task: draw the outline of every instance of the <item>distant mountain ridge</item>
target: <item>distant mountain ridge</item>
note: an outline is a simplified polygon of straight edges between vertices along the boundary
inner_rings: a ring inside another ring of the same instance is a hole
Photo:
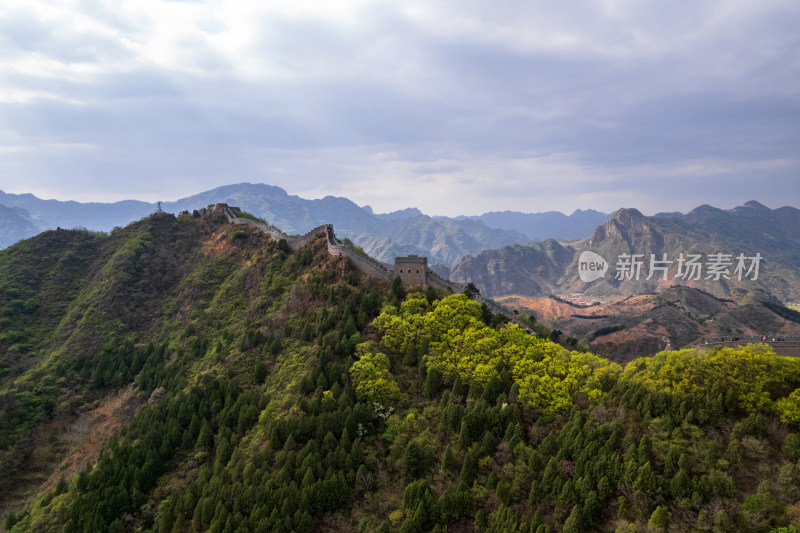
[[[0,205],[16,208],[23,208],[27,213],[27,220],[40,231],[58,227],[67,228],[84,227],[92,230],[107,231],[117,226],[125,226],[130,222],[152,213],[155,209],[155,204],[133,200],[129,200],[110,203],[100,203],[96,202],[84,203],[73,201],[43,200],[31,194],[10,194],[0,191]]]
[[[429,217],[414,207],[378,215],[368,206],[361,207],[347,198],[328,196],[321,199],[308,200],[288,193],[280,187],[263,184],[240,183],[220,187],[171,202],[162,202],[162,210],[174,213],[189,211],[220,202],[238,206],[291,234],[304,233],[321,224],[332,223],[341,237],[348,238],[378,260],[391,263],[396,256],[414,254],[428,257],[430,263],[451,266],[462,256],[508,245],[526,243],[534,236],[546,230],[546,224],[537,223],[541,215],[548,220],[565,220],[566,233],[556,231],[552,236],[575,235],[583,228],[582,237],[588,235],[597,224],[593,222],[597,216],[609,216],[594,212],[579,211],[568,217],[560,213],[529,214],[505,212],[501,218],[488,213],[479,217]],[[31,194],[8,194],[0,191],[0,205],[24,209],[27,214],[16,212],[17,222],[0,225],[0,244],[4,247],[46,229],[84,227],[91,230],[108,231],[117,226],[122,226],[156,211],[156,204],[132,200],[112,203],[86,203],[40,199]],[[528,228],[525,232],[517,228]]]
[[[785,207],[772,210],[755,201],[751,201],[729,211],[703,205],[684,215],[670,214],[647,217],[635,209],[619,209],[604,225],[598,226],[590,238],[572,242],[549,240],[485,251],[464,258],[452,268],[450,279],[459,282],[473,281],[488,297],[516,294],[533,297],[579,293],[585,298],[599,298],[656,292],[675,284],[684,284],[701,289],[717,296],[727,296],[735,289],[762,289],[785,301],[800,299],[800,209]],[[707,271],[703,271],[699,280],[676,278],[679,257],[683,254],[700,254],[706,263],[711,254],[730,254],[728,272],[730,279],[706,279]],[[578,277],[578,257],[586,250],[594,252],[606,260],[609,268],[604,277],[588,283]],[[618,259],[624,255],[642,254],[644,263],[640,279],[616,279]],[[738,253],[751,257],[762,254],[758,279],[739,279],[732,275]],[[668,266],[667,280],[662,279],[661,272],[646,281],[650,253],[660,260],[667,254]]]
[[[0,204],[0,248],[4,248],[9,246],[21,239],[31,237],[40,232],[30,220],[30,215],[26,210],[16,207],[7,207]]]
[[[500,212],[496,211],[485,213],[479,216],[467,216],[455,217],[459,219],[478,220],[490,227],[513,229],[525,234],[532,240],[544,240],[550,238],[557,238],[565,240],[572,240],[585,238],[588,233],[586,228],[593,228],[604,223],[612,215],[591,209],[589,210],[576,210],[570,216],[556,211],[537,213],[524,213],[509,211]]]

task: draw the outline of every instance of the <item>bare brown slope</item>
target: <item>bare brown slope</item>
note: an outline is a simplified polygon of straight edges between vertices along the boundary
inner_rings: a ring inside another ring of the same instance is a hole
[[[498,300],[509,307],[532,311],[538,320],[587,342],[591,351],[620,360],[625,360],[644,355],[651,355],[665,349],[675,349],[697,343],[712,342],[721,338],[745,338],[758,337],[775,338],[800,337],[800,324],[780,316],[763,305],[768,296],[749,293],[738,293],[739,301],[720,299],[697,289],[679,286],[670,288],[663,293],[639,295],[622,300],[583,308],[550,298],[534,299],[517,296],[502,297]]]

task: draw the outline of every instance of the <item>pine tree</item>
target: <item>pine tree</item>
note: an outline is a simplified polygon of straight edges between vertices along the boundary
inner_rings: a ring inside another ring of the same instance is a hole
[[[461,427],[459,433],[457,442],[460,449],[464,450],[468,449],[472,442],[470,436],[466,420],[462,420]]]
[[[454,383],[452,389],[452,396],[458,398],[459,401],[464,399],[467,392],[466,388],[463,384],[460,376],[458,374],[455,378]]]
[[[670,482],[670,491],[674,499],[678,499],[689,495],[692,489],[691,484],[691,479],[688,475],[685,469],[680,469],[675,475]]]
[[[488,524],[488,520],[483,510],[484,509],[479,509],[476,513],[474,518],[474,522],[475,526],[479,531],[483,531],[487,528]]]
[[[11,531],[11,530],[18,521],[17,517],[13,511],[10,511],[6,518],[5,527],[5,531]]]
[[[472,487],[474,481],[477,475],[477,459],[474,452],[471,449],[467,454],[463,463],[460,475],[460,481],[462,488],[468,489]]]
[[[402,461],[402,468],[405,478],[409,481],[422,477],[427,469],[425,452],[421,444],[415,441],[411,441],[405,448]]]
[[[563,533],[579,533],[581,530],[581,512],[578,504],[575,504],[572,509],[571,513],[567,519],[564,523],[563,530],[562,528]]]
[[[213,433],[207,421],[203,420],[198,436],[195,446],[196,449],[201,450],[211,450],[213,443]]]
[[[583,502],[583,522],[589,526],[594,526],[602,511],[602,505],[597,493],[594,491],[590,491]]]
[[[303,489],[309,488],[315,483],[316,479],[312,470],[310,466],[305,469],[306,470],[301,482],[300,488]]]
[[[445,449],[442,460],[441,469],[444,473],[450,473],[455,472],[457,468],[457,464],[450,444],[448,444]]]
[[[441,387],[443,382],[441,373],[437,370],[429,367],[427,374],[424,389],[424,393],[428,399],[432,399],[438,392]]]
[[[266,378],[268,371],[266,364],[260,360],[256,364],[254,370],[254,384],[258,385],[262,384]]]

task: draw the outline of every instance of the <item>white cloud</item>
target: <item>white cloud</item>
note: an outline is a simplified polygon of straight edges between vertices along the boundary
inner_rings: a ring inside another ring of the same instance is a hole
[[[340,194],[383,211],[416,205],[428,213],[450,214],[503,209],[613,209],[633,200],[645,211],[707,202],[726,180],[737,179],[741,201],[772,195],[770,186],[797,174],[796,140],[800,134],[800,37],[793,28],[800,17],[800,5],[792,0],[738,1],[707,0],[688,5],[615,0],[556,3],[547,1],[453,2],[294,1],[256,3],[244,0],[193,2],[82,0],[7,0],[0,5],[0,140],[0,188],[10,190],[18,184],[57,195],[133,195],[148,199],[182,196],[206,187],[244,180],[271,182],[299,195]],[[695,197],[652,181],[703,181]],[[44,146],[88,147],[92,149],[42,150]],[[747,184],[747,175],[759,175],[759,186]]]

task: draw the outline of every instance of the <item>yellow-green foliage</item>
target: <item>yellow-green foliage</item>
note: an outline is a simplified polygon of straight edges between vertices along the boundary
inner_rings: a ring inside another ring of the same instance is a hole
[[[692,396],[704,395],[714,387],[734,395],[740,406],[750,412],[761,410],[769,411],[775,407],[773,402],[789,393],[800,378],[800,359],[776,356],[772,348],[765,344],[752,344],[738,348],[720,348],[714,351],[688,350],[662,352],[652,357],[642,357],[628,363],[622,377],[626,381],[638,383],[651,392],[657,391],[679,395]],[[781,405],[788,407],[788,400]]]
[[[778,400],[775,405],[777,411],[784,422],[796,424],[800,423],[800,389],[795,389],[788,397]]]
[[[591,400],[596,400],[613,386],[621,369],[618,365],[602,358],[587,353],[571,352],[562,349],[550,354],[538,355],[534,352],[519,360],[513,367],[514,378],[520,384],[519,395],[522,400],[542,411],[548,413],[565,410],[572,405],[572,400],[576,392],[585,392]]]
[[[429,304],[424,298],[411,296],[399,309],[387,308],[374,322],[382,334],[381,347],[391,353],[402,354],[411,349],[427,352],[426,365],[451,379],[458,375],[467,382],[484,386],[497,371],[498,365],[503,364],[510,369],[515,382],[519,385],[519,397],[526,403],[544,413],[553,413],[570,407],[576,392],[584,392],[594,400],[613,386],[622,368],[607,360],[588,354],[571,352],[552,342],[531,336],[515,325],[509,325],[497,330],[489,327],[479,320],[481,313],[480,305],[460,293]]]
[[[381,334],[380,347],[388,353],[404,354],[413,349],[423,354],[428,368],[433,369],[450,379],[460,376],[465,382],[485,386],[501,365],[509,369],[519,388],[519,397],[523,403],[543,413],[562,412],[572,406],[577,393],[585,393],[590,400],[597,400],[614,386],[618,379],[643,387],[647,391],[690,397],[706,396],[713,389],[732,396],[740,407],[749,412],[776,412],[787,422],[800,422],[800,392],[785,398],[800,380],[800,360],[776,356],[768,345],[751,345],[739,348],[721,348],[714,351],[690,350],[662,352],[653,357],[636,358],[622,369],[619,365],[592,354],[571,352],[557,344],[530,335],[513,324],[495,330],[482,323],[480,305],[459,293],[429,304],[422,295],[412,295],[398,308],[387,307],[374,322]]]
[[[371,403],[376,402],[386,406],[400,400],[401,395],[398,385],[390,371],[390,363],[388,358],[384,353],[378,352],[374,343],[368,342],[357,345],[356,354],[357,359],[350,368],[350,376],[358,398]]]

